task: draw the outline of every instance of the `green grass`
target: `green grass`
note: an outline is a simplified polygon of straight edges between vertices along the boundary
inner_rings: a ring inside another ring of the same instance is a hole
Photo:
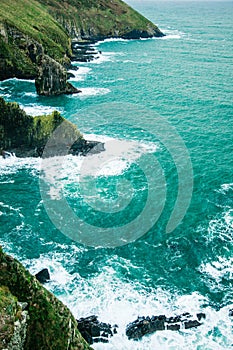
[[[5,23],[9,26],[16,28],[22,33],[42,44],[46,52],[45,53],[49,55],[54,59],[61,60],[65,54],[70,54],[70,41],[68,36],[58,22],[47,12],[46,7],[33,0],[1,0],[0,13],[0,22]]]
[[[46,116],[45,115],[33,117],[27,114],[21,109],[17,103],[7,102],[0,96],[0,149],[16,148],[22,146],[30,148],[39,147],[43,147],[56,128],[63,123],[63,127],[62,130],[64,139],[77,140],[83,137],[77,127],[61,116],[59,112],[55,111],[51,114]]]
[[[17,298],[21,302],[28,302],[27,310],[29,314],[29,318],[27,322],[27,338],[24,347],[25,350],[62,350],[66,349],[73,350],[89,350],[93,349],[84,341],[77,328],[77,323],[68,308],[64,305],[48,291],[16,260],[6,255],[0,247],[0,299],[2,300],[0,304],[0,312],[5,309],[6,316],[2,325],[6,332],[4,339],[9,340],[12,333],[12,328],[10,329],[4,326],[12,325],[12,321],[11,314],[16,315],[14,310]],[[1,346],[1,331],[0,333],[0,350]],[[17,309],[16,316],[17,318]]]
[[[90,28],[94,28],[95,35],[110,36],[114,36],[117,30],[120,36],[132,30],[136,29],[141,31],[151,29],[159,32],[158,28],[151,22],[144,17],[121,0],[98,0],[100,1],[92,0],[67,0],[64,5],[64,0],[37,0],[42,4],[47,6],[51,14],[57,18],[68,20],[74,22],[77,28],[82,28],[86,32]]]

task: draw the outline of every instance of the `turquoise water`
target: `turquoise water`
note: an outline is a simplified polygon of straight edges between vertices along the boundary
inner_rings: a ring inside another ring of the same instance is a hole
[[[166,38],[137,41],[110,40],[98,44],[97,48],[102,52],[97,60],[90,63],[77,64],[80,68],[72,82],[83,91],[80,95],[46,98],[36,96],[33,82],[13,79],[0,83],[0,92],[7,100],[19,102],[30,115],[46,113],[56,108],[79,128],[90,139],[97,138],[106,142],[107,160],[98,155],[84,159],[68,157],[60,172],[52,175],[55,191],[48,193],[57,206],[60,190],[77,217],[88,223],[90,229],[86,235],[94,243],[92,247],[70,239],[67,230],[65,235],[57,229],[41,190],[40,174],[41,165],[38,159],[18,159],[0,160],[0,240],[5,250],[17,257],[33,273],[44,267],[51,269],[52,281],[47,287],[65,302],[78,317],[95,313],[104,321],[119,324],[119,333],[107,344],[97,344],[94,349],[230,349],[233,343],[232,324],[227,312],[233,306],[232,285],[233,241],[232,117],[233,45],[232,18],[233,2],[141,2],[131,0],[132,4],[161,28],[167,34]],[[207,315],[206,323],[197,329],[174,332],[159,332],[138,342],[128,341],[124,333],[125,325],[140,315],[165,314],[169,316],[185,312],[204,311]],[[97,247],[103,236],[95,227],[113,229],[112,248]],[[180,190],[181,200],[175,229],[168,233],[166,228]],[[123,228],[124,232],[124,245],[114,244],[115,233]],[[144,217],[142,213],[151,192],[155,194]],[[91,159],[99,165],[97,175],[93,176]],[[83,177],[82,161],[88,165],[89,172]],[[133,228],[127,225],[137,217],[138,221]],[[116,151],[122,146],[124,150],[119,155]]]

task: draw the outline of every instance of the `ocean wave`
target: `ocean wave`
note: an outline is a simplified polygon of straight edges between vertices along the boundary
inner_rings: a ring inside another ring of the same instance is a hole
[[[59,107],[55,107],[39,105],[35,104],[25,105],[20,104],[20,107],[28,114],[32,116],[44,115],[51,114],[54,110],[58,111],[62,113],[63,112],[63,108]]]
[[[4,159],[0,156],[0,176],[10,175],[16,173],[21,170],[27,170],[34,176],[39,174],[41,159],[39,158],[22,158],[12,157]]]
[[[185,35],[186,37],[186,33],[183,32],[178,30],[170,29],[163,29],[162,31],[165,35],[164,37],[158,38],[164,40],[176,39],[180,39],[184,37]]]
[[[128,268],[134,268],[128,260],[114,256],[108,260],[104,266],[99,267],[99,272],[91,275],[87,279],[72,267],[77,265],[82,252],[75,246],[61,247],[47,254],[42,255],[37,259],[23,261],[24,265],[34,274],[43,268],[48,267],[51,273],[51,282],[44,286],[54,293],[69,307],[77,319],[94,314],[98,316],[100,321],[118,325],[117,334],[112,337],[108,344],[97,343],[92,346],[96,350],[124,350],[165,349],[169,350],[174,349],[178,350],[204,348],[220,350],[230,348],[233,340],[231,328],[231,321],[228,315],[229,308],[233,306],[224,307],[217,311],[209,306],[203,306],[208,304],[208,299],[196,292],[189,295],[180,295],[178,291],[176,292],[158,288],[147,290],[139,281],[135,283],[121,279],[118,275],[118,268],[119,264]],[[183,313],[188,312],[195,315],[198,311],[206,313],[206,319],[200,327],[188,330],[182,329],[178,332],[170,331],[160,331],[145,337],[138,341],[128,340],[125,333],[126,325],[140,316],[165,315],[169,317]],[[94,261],[89,261],[88,266],[94,264]],[[63,252],[58,252],[60,248]],[[220,338],[219,334],[224,335]]]
[[[85,88],[81,88],[81,93],[80,93],[76,95],[75,96],[83,98],[101,95],[103,95],[107,94],[111,92],[111,90],[107,88],[101,88],[91,87],[87,87]]]
[[[114,62],[115,60],[115,56],[119,54],[120,53],[112,52],[103,52],[101,53],[100,53],[98,57],[91,61],[90,64],[101,64],[105,62]]]
[[[107,38],[107,39],[100,41],[98,41],[95,45],[95,46],[99,46],[100,44],[112,42],[127,42],[131,41],[129,39],[117,38]]]
[[[69,80],[72,81],[84,81],[86,76],[91,70],[91,68],[82,66],[80,66],[78,70],[69,70],[69,72],[73,74],[75,77],[70,78]]]

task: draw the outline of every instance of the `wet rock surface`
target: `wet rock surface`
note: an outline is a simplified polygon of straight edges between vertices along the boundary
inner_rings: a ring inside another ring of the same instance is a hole
[[[73,41],[72,44],[72,51],[73,55],[71,59],[73,61],[84,62],[88,62],[93,60],[99,57],[99,53],[93,45],[94,43],[95,45],[95,41]]]
[[[168,330],[177,331],[175,330],[195,328],[203,324],[199,321],[206,318],[204,313],[200,313],[196,315],[196,318],[191,315],[192,314],[186,313],[182,313],[184,314],[168,318],[164,315],[155,316],[149,317],[150,316],[144,317],[139,317],[133,322],[128,324],[126,328],[126,334],[128,338],[136,340],[142,338],[144,335],[153,333],[157,331]]]
[[[109,324],[98,321],[98,317],[94,315],[90,315],[92,316],[81,318],[77,320],[78,324],[78,328],[81,334],[86,341],[90,344],[97,343],[97,342],[108,343],[110,337],[117,333],[117,325],[112,326]]]
[[[45,268],[43,269],[36,274],[35,276],[38,281],[43,284],[49,281],[50,280],[50,276],[49,272],[47,268]]]

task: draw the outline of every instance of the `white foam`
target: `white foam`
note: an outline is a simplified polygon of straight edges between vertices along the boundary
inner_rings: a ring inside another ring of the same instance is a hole
[[[108,344],[97,343],[92,346],[96,350],[133,350],[158,349],[177,350],[202,348],[203,349],[217,349],[221,350],[230,348],[233,342],[232,327],[227,311],[233,306],[222,307],[218,312],[210,307],[203,308],[204,304],[208,303],[208,299],[196,292],[189,295],[181,295],[177,292],[159,288],[151,288],[149,293],[139,281],[135,283],[121,279],[118,275],[119,268],[131,269],[138,268],[132,265],[129,260],[113,255],[104,265],[100,267],[99,272],[91,275],[87,278],[82,277],[73,267],[77,265],[80,254],[79,248],[72,246],[58,247],[46,255],[41,255],[39,259],[30,260],[23,262],[33,274],[46,267],[50,269],[52,281],[44,286],[57,295],[71,310],[77,319],[94,314],[98,316],[100,321],[118,325],[117,332],[110,340]],[[144,337],[139,341],[128,340],[125,333],[126,325],[140,316],[164,315],[171,316],[182,314],[184,312],[189,312],[194,315],[199,312],[205,312],[206,318],[200,327],[188,330],[182,329],[178,332],[174,331],[159,331]],[[90,266],[96,262],[90,261]],[[58,249],[63,249],[59,254]],[[215,335],[217,329],[218,335]]]
[[[0,176],[8,175],[13,174],[17,172],[22,169],[30,171],[32,175],[38,175],[40,169],[40,165],[41,159],[39,158],[22,158],[12,157],[4,159],[0,156]]]
[[[165,36],[160,38],[155,38],[158,39],[166,40],[175,39],[180,39],[184,37],[185,35],[185,33],[178,30],[165,29],[161,31],[165,34]]]
[[[11,78],[4,80],[3,83],[9,81],[13,81],[26,82],[35,83],[35,79],[24,79],[14,78]]]
[[[99,46],[101,44],[111,42],[126,42],[130,41],[128,39],[116,38],[109,38],[107,39],[106,39],[102,41],[97,42],[95,45],[95,46]]]
[[[85,97],[85,98],[88,97],[102,95],[103,95],[107,94],[111,92],[111,90],[107,88],[102,88],[91,87],[87,88],[81,88],[81,93],[80,93],[74,96],[82,97],[80,98]]]
[[[70,73],[74,74],[75,77],[70,78],[69,80],[72,81],[84,81],[87,74],[91,72],[91,68],[82,66],[77,70],[69,70]]]
[[[233,276],[233,268],[232,270],[233,262],[233,258],[229,258],[227,259],[222,257],[218,257],[218,260],[214,261],[210,263],[209,262],[205,264],[203,263],[200,267],[200,272],[214,280],[216,284],[222,281],[222,280],[226,275],[229,280],[232,280]]]
[[[51,114],[52,112],[56,110],[62,113],[63,112],[63,108],[59,107],[55,107],[39,105],[35,104],[25,105],[20,104],[20,107],[28,114],[32,116],[36,116],[43,115]]]

